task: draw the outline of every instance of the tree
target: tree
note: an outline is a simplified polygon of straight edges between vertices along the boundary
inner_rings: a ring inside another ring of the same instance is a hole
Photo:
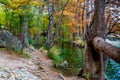
[[[32,7],[35,6],[43,6],[44,4],[44,3],[38,0],[0,0],[0,3],[5,6],[2,7],[5,7],[4,14],[2,13],[2,17],[3,15],[4,19],[1,19],[0,22],[1,24],[1,21],[3,26],[3,21],[5,25],[6,23],[7,25],[10,29],[8,29],[16,35],[18,35],[19,38],[23,44],[23,47],[30,48],[29,46],[28,37],[29,31],[28,33],[29,27],[29,22],[30,16],[27,15],[30,15],[30,11],[31,11],[32,14],[32,10],[30,10],[30,9],[31,5]],[[8,20],[4,21],[2,20],[6,19]],[[5,16],[6,16],[8,17],[4,17],[5,14]],[[35,12],[34,15],[36,15]],[[5,13],[6,11],[6,15]],[[34,26],[36,26],[35,24]]]
[[[54,23],[53,22],[53,0],[49,0],[48,8],[49,18],[49,24],[47,38],[46,45],[48,50],[49,50],[51,46],[52,34],[52,28]]]
[[[85,53],[84,58],[85,56],[84,63],[84,74],[85,76],[90,75],[91,75],[92,80],[104,80],[104,74],[105,66],[104,68],[105,62],[104,58],[105,56],[106,55],[114,60],[118,62],[120,62],[120,49],[109,44],[105,42],[106,33],[105,29],[106,31],[105,20],[105,0],[95,0],[94,5],[95,8],[94,11],[93,21],[91,26],[89,26],[90,30],[89,31],[88,30],[89,34],[87,34],[87,38],[86,42],[87,42],[85,49]]]
[[[20,23],[22,31],[19,33],[22,33],[21,36],[22,39],[21,40],[23,44],[24,49],[25,47],[28,48],[29,48],[28,35],[28,17],[25,15],[20,15]],[[26,4],[25,9],[27,9],[27,5]]]

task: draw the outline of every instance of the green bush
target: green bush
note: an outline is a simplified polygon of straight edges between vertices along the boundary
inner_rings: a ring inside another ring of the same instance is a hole
[[[64,68],[60,68],[63,70],[61,70],[63,74],[68,75],[66,76],[75,75],[78,73],[79,73],[80,68],[84,67],[83,66],[83,55],[81,50],[78,50],[73,47],[70,47],[69,45],[65,45],[67,46],[62,49],[62,53],[60,54],[61,56],[61,58],[62,56],[64,61],[65,59],[68,63],[68,67]]]
[[[62,59],[59,55],[61,51],[57,46],[53,46],[48,53],[49,59],[50,57],[53,61],[54,65],[57,65],[60,61],[61,63]]]
[[[55,68],[56,68],[61,71],[61,73],[67,76],[76,75],[78,74],[80,69],[83,68],[83,50],[81,49],[75,49],[77,48],[72,45],[71,46],[68,44],[65,43],[61,44],[62,43],[58,44],[57,45],[52,47],[48,53],[48,56],[52,59],[55,66]],[[64,65],[64,62],[66,64],[67,62],[67,65]]]
[[[28,41],[30,45],[34,46],[34,40],[32,38],[28,38]]]
[[[23,48],[22,56],[27,59],[31,59],[31,56],[29,52],[24,49]]]
[[[5,48],[0,48],[0,51],[10,51],[11,52],[12,50],[12,53],[15,53],[22,56],[23,57],[27,59],[30,59],[31,57],[30,53],[26,50],[24,48],[22,52],[17,50],[16,51],[11,49]]]

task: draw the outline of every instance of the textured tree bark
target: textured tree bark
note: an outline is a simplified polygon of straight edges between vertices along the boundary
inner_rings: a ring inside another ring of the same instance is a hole
[[[24,47],[29,48],[28,35],[28,19],[27,18],[23,16],[24,17],[20,16],[20,20],[21,26],[20,33],[19,37],[23,45],[23,48],[26,48]]]
[[[26,48],[29,48],[28,35],[28,20],[25,16],[24,21],[25,21],[23,26],[24,30],[24,34],[23,36],[24,42],[24,44]]]
[[[103,38],[99,37],[95,37],[93,40],[93,44],[96,50],[97,50],[104,53],[105,54],[109,57],[116,61],[116,62],[120,63],[120,48],[118,48],[109,44],[105,42]]]
[[[25,14],[21,16],[20,17],[20,24],[21,28],[20,32],[21,30],[20,35],[21,33],[20,38],[23,45],[23,48],[25,48],[25,47],[30,49],[28,39],[28,19],[26,15]],[[24,8],[25,9],[29,8],[28,7],[27,4]]]
[[[49,5],[47,6],[49,6],[48,10],[49,16],[49,24],[47,37],[46,45],[48,50],[50,49],[51,45],[52,33],[53,21],[53,0],[49,0]]]
[[[101,52],[96,51],[93,45],[91,44],[87,44],[86,47],[84,57],[85,57],[84,62],[84,72],[83,76],[84,76],[89,79],[96,80],[104,80],[104,68],[103,57],[103,53]]]
[[[91,27],[90,25],[90,30],[89,32],[91,33],[87,34],[88,36],[85,52],[84,57],[85,57],[84,64],[84,75],[88,77],[86,78],[92,78],[92,80],[104,80],[104,76],[105,64],[104,54],[116,61],[120,63],[120,48],[118,48],[109,44],[105,42],[104,37],[105,39],[105,32],[106,28],[105,23],[105,14],[104,16],[105,12],[104,14],[105,6],[105,0],[95,0],[95,5],[94,3],[95,7],[94,14],[93,23]]]
[[[105,71],[104,66],[104,62],[103,57],[104,57],[102,52],[97,50],[96,49],[92,42],[95,36],[101,36],[99,37],[104,38],[105,36],[105,28],[106,30],[105,24],[105,20],[104,22],[105,18],[104,12],[105,8],[105,0],[95,0],[94,7],[95,5],[94,12],[93,22],[92,26],[89,26],[89,31],[88,31],[89,33],[87,35],[87,41],[86,48],[84,56],[85,57],[84,60],[85,58],[84,63],[84,76],[88,78],[91,78],[93,80],[104,80],[104,69]]]

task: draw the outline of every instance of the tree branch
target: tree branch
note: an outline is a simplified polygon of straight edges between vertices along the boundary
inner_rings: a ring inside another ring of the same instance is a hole
[[[99,37],[95,37],[93,40],[93,42],[92,42],[96,50],[100,51],[107,55],[107,56],[111,58],[117,62],[120,63],[120,48],[118,48],[109,44],[106,42],[105,41],[103,38]]]

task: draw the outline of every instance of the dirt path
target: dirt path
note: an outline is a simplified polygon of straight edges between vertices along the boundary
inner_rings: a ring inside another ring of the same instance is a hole
[[[57,72],[54,70],[52,61],[48,58],[46,53],[36,50],[34,51],[31,53],[30,53],[32,57],[30,60],[25,59],[21,57],[20,56],[13,53],[12,53],[5,51],[0,51],[0,67],[4,68],[8,68],[12,69],[17,68],[24,68],[30,72],[34,75],[36,76],[41,80],[83,80],[85,79],[81,79],[77,77],[65,77],[61,74]]]

